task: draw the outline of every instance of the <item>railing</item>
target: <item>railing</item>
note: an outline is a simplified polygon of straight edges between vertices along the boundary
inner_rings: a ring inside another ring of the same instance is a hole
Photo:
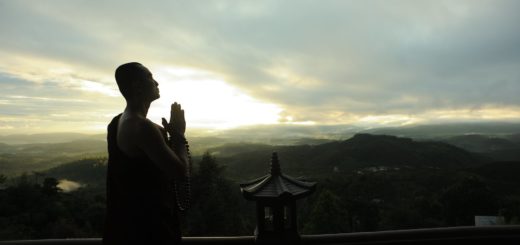
[[[459,244],[520,244],[520,225],[513,226],[462,227],[437,228],[425,229],[402,230],[369,232],[347,233],[313,235],[301,235],[301,244],[407,244],[444,244],[456,242]],[[56,239],[8,241],[0,242],[1,245],[98,245],[102,244],[100,238],[87,238],[83,239]],[[255,244],[255,236],[236,236],[234,237],[183,237],[183,244]]]

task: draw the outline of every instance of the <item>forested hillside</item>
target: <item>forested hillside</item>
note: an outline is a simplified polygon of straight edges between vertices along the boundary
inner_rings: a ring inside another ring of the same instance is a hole
[[[202,156],[194,157],[193,195],[193,207],[184,218],[184,235],[251,235],[255,225],[255,204],[242,199],[238,183],[263,175],[268,172],[271,153],[277,150],[283,172],[294,177],[303,176],[318,183],[317,191],[308,198],[298,202],[299,227],[302,233],[309,234],[368,231],[467,225],[474,225],[474,215],[503,215],[508,223],[520,223],[520,161],[497,161],[489,156],[467,151],[446,143],[416,140],[392,136],[359,134],[347,140],[314,145],[278,146],[251,144],[230,144],[213,148]],[[87,158],[58,166],[37,174],[30,174],[19,177],[1,177],[0,202],[0,239],[17,239],[67,237],[101,237],[104,210],[106,158]],[[66,190],[62,188],[64,181],[78,183],[79,189]]]

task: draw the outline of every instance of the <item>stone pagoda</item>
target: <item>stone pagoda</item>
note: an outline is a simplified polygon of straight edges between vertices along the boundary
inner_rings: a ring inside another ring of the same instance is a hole
[[[309,195],[315,191],[316,186],[316,182],[309,182],[291,177],[282,173],[277,153],[273,152],[271,160],[271,169],[269,174],[240,185],[242,194],[248,200],[256,201],[257,222],[257,226],[255,230],[256,242],[262,244],[282,243],[287,244],[295,244],[299,243],[300,237],[297,228],[297,219],[296,200]]]

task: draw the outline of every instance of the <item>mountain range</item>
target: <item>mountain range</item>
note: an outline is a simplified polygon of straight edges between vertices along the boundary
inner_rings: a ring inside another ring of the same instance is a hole
[[[212,136],[189,137],[191,149],[196,162],[205,151],[211,152],[221,164],[227,167],[227,174],[234,179],[239,180],[257,176],[268,171],[271,153],[275,151],[279,153],[282,168],[292,175],[314,175],[318,176],[340,175],[346,172],[370,169],[375,170],[389,168],[465,168],[477,166],[496,161],[520,161],[520,124],[505,123],[424,125],[394,128],[364,129],[353,127],[344,128],[337,126],[318,126],[314,127],[300,126],[291,128],[286,126],[236,129],[221,132]],[[62,133],[58,134],[16,135],[0,136],[0,174],[9,175],[17,175],[23,172],[43,171],[85,159],[106,157],[106,142],[104,134],[92,135]],[[355,130],[362,132],[356,135]]]
[[[218,164],[225,167],[224,176],[239,182],[261,176],[269,172],[272,152],[277,152],[282,170],[286,174],[296,177],[302,176],[315,179],[332,178],[342,178],[352,172],[369,172],[411,170],[438,170],[455,171],[471,169],[481,169],[491,168],[497,160],[485,155],[469,151],[444,142],[430,141],[420,141],[408,138],[384,135],[357,134],[348,140],[338,141],[315,145],[304,145],[282,146],[259,144],[228,144],[209,149],[210,153],[216,157]],[[60,165],[50,169],[47,173],[59,178],[64,178],[80,182],[103,183],[104,179],[100,179],[106,171],[105,162],[99,158],[93,158],[76,161]],[[201,156],[194,156],[195,171]],[[497,166],[509,166],[507,164],[497,163]]]
[[[384,135],[357,134],[351,138],[347,140],[314,145],[278,146],[259,145],[223,146],[209,150],[215,153],[220,162],[227,166],[230,175],[236,179],[242,179],[265,173],[269,170],[269,164],[271,152],[276,151],[279,157],[281,166],[284,171],[293,175],[319,176],[338,175],[348,172],[362,170],[394,169],[405,168],[459,169],[477,166],[494,160],[476,153],[470,152],[458,147],[443,142],[429,141],[418,141],[408,138]],[[235,150],[234,155],[229,151]]]

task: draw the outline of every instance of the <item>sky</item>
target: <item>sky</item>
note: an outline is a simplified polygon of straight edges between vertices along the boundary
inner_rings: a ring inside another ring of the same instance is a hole
[[[0,0],[0,134],[16,134],[58,132],[103,133],[110,119],[124,110],[125,104],[115,84],[114,70],[121,64],[135,60],[148,67],[160,85],[161,98],[152,104],[148,117],[159,124],[161,117],[169,115],[169,105],[177,100],[184,107],[189,130],[218,130],[250,125],[355,125],[386,126],[467,121],[520,121],[520,1],[491,0],[427,1],[422,0],[318,1],[297,0],[275,1],[156,1],[44,0],[38,1]]]

